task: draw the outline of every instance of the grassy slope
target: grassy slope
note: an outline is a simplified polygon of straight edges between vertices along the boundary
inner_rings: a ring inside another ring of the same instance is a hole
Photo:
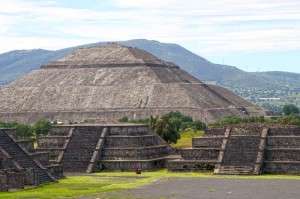
[[[78,176],[70,176],[65,179],[61,179],[59,183],[53,183],[45,185],[41,187],[29,190],[24,190],[6,193],[0,193],[0,198],[11,199],[33,199],[37,198],[41,199],[62,198],[69,198],[96,194],[123,190],[145,185],[151,183],[159,178],[166,177],[174,177],[178,178],[182,177],[203,178],[238,178],[261,179],[281,179],[300,180],[300,176],[274,175],[246,176],[224,176],[214,175],[211,173],[203,173],[189,172],[185,173],[175,172],[169,172],[165,169],[164,169],[153,172],[144,172],[143,171],[141,175],[137,175],[133,172],[105,172],[93,174],[86,174]]]

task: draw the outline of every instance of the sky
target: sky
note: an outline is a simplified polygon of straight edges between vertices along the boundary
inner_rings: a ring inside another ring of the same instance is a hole
[[[144,39],[155,40],[166,43],[176,43],[214,63],[232,65],[246,71],[283,71],[300,73],[300,0],[294,0],[184,0],[56,0],[0,0],[0,53],[20,49],[35,49],[39,48],[53,50],[90,43],[105,41],[120,41],[134,39]]]

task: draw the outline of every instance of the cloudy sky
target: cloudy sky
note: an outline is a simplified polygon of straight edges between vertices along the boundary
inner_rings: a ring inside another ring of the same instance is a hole
[[[176,43],[201,56],[212,62],[236,66],[245,71],[286,71],[300,73],[300,0],[294,0],[184,0],[55,0],[0,0],[0,53],[18,49],[31,49],[35,48],[52,49],[59,49],[72,46],[103,41],[114,41],[134,39],[147,39],[170,43]]]

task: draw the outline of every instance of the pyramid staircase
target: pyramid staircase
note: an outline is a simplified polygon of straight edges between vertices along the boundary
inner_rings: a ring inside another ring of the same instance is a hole
[[[10,131],[5,129],[0,129],[0,151],[1,157],[5,159],[4,163],[2,164],[0,169],[13,169],[22,170],[29,169],[33,170],[37,173],[37,177],[38,183],[37,181],[36,185],[41,184],[47,182],[57,182],[57,179],[52,175],[48,169],[37,160],[34,157],[34,153],[33,155],[31,154],[25,149],[18,144],[14,137],[10,136],[6,131]]]
[[[218,174],[229,174],[233,175],[260,174],[262,170],[262,167],[264,158],[264,154],[266,143],[266,139],[268,130],[264,128],[262,132],[250,132],[238,130],[236,128],[235,133],[230,131],[233,131],[228,128],[225,132],[225,137],[222,143],[222,148],[219,155],[218,162],[213,173]]]

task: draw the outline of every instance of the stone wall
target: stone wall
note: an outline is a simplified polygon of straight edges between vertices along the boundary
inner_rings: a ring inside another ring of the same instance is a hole
[[[157,144],[157,136],[153,135],[146,135],[144,136],[110,136],[106,137],[105,142],[105,144],[107,148],[116,147],[143,147],[152,146],[156,144]]]
[[[195,148],[191,149],[183,149],[181,155],[183,159],[188,160],[206,160],[217,161],[218,159],[220,149],[208,149],[210,148],[202,149]]]
[[[32,157],[39,162],[44,166],[48,166],[49,164],[49,153],[47,152],[37,152],[35,153],[34,154],[33,152]]]
[[[12,163],[12,159],[11,159],[0,151],[0,170],[4,169],[15,168],[17,167]]]
[[[70,126],[52,126],[50,130],[50,135],[53,136],[67,136],[69,132],[72,127]]]
[[[275,149],[266,149],[265,156],[265,160],[268,161],[300,161],[300,148],[286,149],[281,148],[277,149],[273,148]]]
[[[42,136],[44,137],[39,137],[39,138],[37,142],[37,143],[40,149],[41,148],[58,148],[62,147],[66,139],[66,136]]]
[[[267,140],[267,144],[268,148],[296,148],[300,146],[300,136],[268,136]]]
[[[266,162],[264,165],[264,173],[273,174],[288,174],[299,175],[300,171],[300,167],[298,162],[294,162],[292,161],[290,162]]]
[[[262,129],[263,128],[254,126],[250,128],[249,127],[247,128],[240,127],[232,128],[230,134],[231,135],[243,135],[252,136],[250,135],[256,136],[260,136],[262,131]]]
[[[167,145],[161,146],[157,145],[159,146],[146,147],[140,148],[105,148],[103,151],[102,157],[105,159],[109,158],[118,159],[139,159],[141,160],[146,159],[150,159],[159,157],[166,154],[167,152]]]
[[[284,127],[278,126],[274,127],[270,127],[269,130],[268,135],[271,136],[300,136],[300,127],[292,126],[286,126]]]
[[[25,149],[29,152],[31,153],[34,152],[34,140],[18,140],[17,142],[19,146],[23,147]]]
[[[7,191],[10,189],[22,189],[24,188],[25,180],[25,174],[23,170],[15,170],[9,169],[11,170],[1,170],[0,173],[1,180],[0,181],[0,191]]]
[[[136,168],[138,168],[142,170],[143,171],[147,171],[155,169],[157,169],[165,167],[165,160],[163,159],[156,159],[158,160],[146,161],[133,160],[127,161],[109,161],[109,160],[104,162],[100,161],[97,166],[97,170],[100,171],[106,170],[113,171],[135,171]]]
[[[168,161],[167,163],[167,167],[169,171],[182,171],[186,172],[191,171],[211,171],[214,167],[214,165],[218,162],[216,161],[208,161],[190,160],[183,160],[185,161],[179,160],[176,160],[172,161]]]
[[[149,134],[150,129],[145,125],[138,125],[134,126],[113,126],[109,128],[108,135],[112,136],[117,135],[121,136],[123,135],[128,136],[132,136],[145,135]]]
[[[192,140],[192,144],[193,148],[221,148],[222,143],[223,139],[223,137],[201,137],[199,138],[193,138]]]

